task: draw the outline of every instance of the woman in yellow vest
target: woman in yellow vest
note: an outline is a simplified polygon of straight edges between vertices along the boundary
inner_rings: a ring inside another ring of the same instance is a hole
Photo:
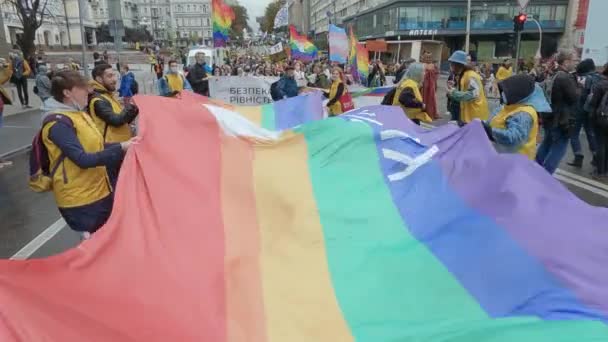
[[[340,101],[340,99],[344,94],[347,91],[345,86],[344,79],[344,75],[342,70],[338,67],[334,67],[332,70],[331,79],[332,81],[329,92],[324,92],[325,97],[329,99],[328,103],[325,105],[328,107],[330,116],[334,116],[342,114],[342,104]]]
[[[506,59],[502,65],[499,68],[496,74],[496,78],[497,82],[503,81],[504,80],[512,76],[513,72],[510,59]]]
[[[171,60],[168,64],[169,68],[167,73],[159,81],[159,92],[161,96],[171,97],[175,96],[180,93],[184,90],[192,91],[191,87],[185,76],[180,73],[178,67],[177,61]]]
[[[420,91],[424,77],[424,65],[420,63],[413,63],[408,68],[400,82],[396,88],[395,95],[393,99],[393,105],[400,106],[408,117],[414,122],[419,125],[421,121],[426,122],[432,122],[431,118],[425,111],[426,107],[423,101],[422,95]]]
[[[463,51],[455,51],[448,60],[451,64],[451,69],[457,76],[460,81],[457,88],[452,87],[448,87],[448,95],[452,101],[460,102],[460,121],[465,124],[470,122],[476,118],[483,120],[487,120],[489,115],[489,110],[481,76],[473,70],[467,61],[467,54]]]
[[[52,190],[61,214],[70,228],[81,233],[82,238],[86,239],[106,222],[110,214],[113,202],[113,192],[112,181],[108,175],[107,168],[116,167],[122,159],[124,153],[133,143],[137,142],[137,137],[121,143],[105,144],[102,136],[86,109],[88,98],[88,83],[78,71],[61,71],[52,78],[51,97],[45,102],[43,109],[45,113],[41,134],[42,140],[48,152],[52,180]]]
[[[115,97],[114,93],[118,82],[116,72],[113,71],[111,66],[107,64],[102,64],[95,67],[92,72],[93,79],[90,83],[93,89],[88,106],[89,112],[104,138],[106,143],[120,143],[128,140],[133,136],[129,124],[138,116],[138,109],[133,103],[127,103],[124,107]]]
[[[551,108],[545,97],[541,88],[537,85],[532,77],[523,74],[510,77],[498,84],[503,108],[488,121],[483,124],[490,139],[494,141],[499,152],[512,153],[521,153],[531,160],[535,160],[536,154],[536,145],[538,134],[538,112],[551,112]]]

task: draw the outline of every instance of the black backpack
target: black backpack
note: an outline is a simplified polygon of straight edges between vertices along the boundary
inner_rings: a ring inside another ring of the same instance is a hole
[[[134,78],[130,88],[132,94],[135,95],[139,93],[139,87],[138,83]]]
[[[273,101],[278,101],[282,99],[280,96],[278,87],[279,85],[279,81],[275,81],[277,82],[272,83],[270,87],[270,94]]]
[[[392,105],[396,94],[396,87],[393,87],[383,98],[381,105]]]
[[[606,91],[603,96],[597,108],[595,122],[597,126],[605,130],[608,130],[608,91]]]

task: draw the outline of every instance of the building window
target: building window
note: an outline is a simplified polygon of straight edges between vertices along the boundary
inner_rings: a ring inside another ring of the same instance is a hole
[[[206,18],[206,26],[210,26],[210,19],[208,18]]]
[[[207,13],[208,11],[208,6],[209,5],[205,4],[203,6],[203,13]]]
[[[185,6],[187,7],[187,11],[190,12],[190,5]]]

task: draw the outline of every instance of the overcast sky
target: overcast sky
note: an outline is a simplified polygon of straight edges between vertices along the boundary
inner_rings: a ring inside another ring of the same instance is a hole
[[[251,28],[255,31],[259,31],[259,26],[255,20],[256,17],[264,15],[264,11],[266,7],[272,0],[239,0],[239,3],[246,8],[249,16],[249,24]]]

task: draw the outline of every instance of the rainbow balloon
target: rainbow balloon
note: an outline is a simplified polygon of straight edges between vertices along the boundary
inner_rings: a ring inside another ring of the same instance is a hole
[[[235,18],[232,8],[225,3],[221,0],[212,0],[213,34],[214,43],[214,47],[225,47],[227,42],[229,38],[229,33],[232,23]]]
[[[318,51],[317,47],[308,40],[305,36],[301,36],[293,25],[290,25],[290,39],[289,43],[291,51],[291,58],[306,61],[311,61],[317,58]]]

